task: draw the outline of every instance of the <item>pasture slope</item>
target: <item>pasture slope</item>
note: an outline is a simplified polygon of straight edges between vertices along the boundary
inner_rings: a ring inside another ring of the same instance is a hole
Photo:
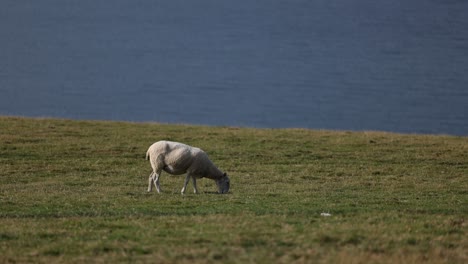
[[[399,134],[375,132],[320,131],[300,129],[261,129],[141,123],[0,117],[0,263],[321,263],[468,263],[468,137]],[[154,142],[163,139],[183,142],[204,149],[215,163],[231,176],[231,189],[228,195],[217,195],[214,183],[206,178],[198,181],[200,194],[194,195],[190,184],[186,195],[180,195],[184,177],[163,174],[161,180],[162,194],[146,192],[150,164],[144,159],[147,148]]]

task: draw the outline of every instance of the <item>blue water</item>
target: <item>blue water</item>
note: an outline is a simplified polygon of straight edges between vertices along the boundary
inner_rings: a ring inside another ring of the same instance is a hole
[[[468,1],[460,0],[249,0],[200,0],[194,1],[120,0],[106,1],[84,0],[2,0],[0,4],[0,115],[61,117],[79,119],[98,119],[263,127],[298,127],[319,129],[378,130],[399,132],[468,135]]]

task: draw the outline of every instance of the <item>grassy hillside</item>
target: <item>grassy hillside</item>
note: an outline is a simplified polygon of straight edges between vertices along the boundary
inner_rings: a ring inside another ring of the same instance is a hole
[[[341,132],[294,129],[256,129],[139,123],[78,121],[0,117],[0,263],[30,262],[45,263],[105,262],[192,263],[308,263],[312,262],[341,263],[444,263],[468,263],[468,137],[409,135],[373,132]],[[231,189],[228,195],[217,195],[215,183],[205,178],[198,181],[200,194],[194,195],[190,184],[186,195],[180,195],[184,177],[163,174],[160,181],[164,194],[146,193],[150,164],[144,158],[147,148],[154,142],[163,139],[181,141],[204,149],[215,163],[231,176]],[[332,216],[320,216],[325,212]]]

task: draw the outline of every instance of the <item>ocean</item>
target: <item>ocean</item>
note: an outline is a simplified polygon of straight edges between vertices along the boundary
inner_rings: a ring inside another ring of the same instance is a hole
[[[0,114],[37,117],[197,124],[219,126],[238,126],[268,128],[300,128],[346,130],[372,130],[409,133],[468,135],[468,1],[456,0],[358,0],[354,1],[338,0],[202,0],[192,1],[126,0],[104,1],[84,0],[76,1],[68,0],[18,1],[0,1]]]

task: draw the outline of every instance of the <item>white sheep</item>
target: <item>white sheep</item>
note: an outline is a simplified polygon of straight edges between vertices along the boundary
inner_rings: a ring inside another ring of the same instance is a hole
[[[150,146],[146,154],[146,159],[149,159],[153,170],[149,177],[148,192],[152,192],[153,182],[159,194],[161,192],[159,180],[163,170],[168,173],[174,175],[179,175],[187,173],[181,193],[184,194],[188,183],[191,177],[193,183],[194,193],[198,193],[196,183],[196,179],[205,177],[214,180],[218,187],[219,193],[228,193],[230,186],[230,180],[226,173],[221,172],[211,161],[203,150],[177,142],[165,141],[158,141]]]

